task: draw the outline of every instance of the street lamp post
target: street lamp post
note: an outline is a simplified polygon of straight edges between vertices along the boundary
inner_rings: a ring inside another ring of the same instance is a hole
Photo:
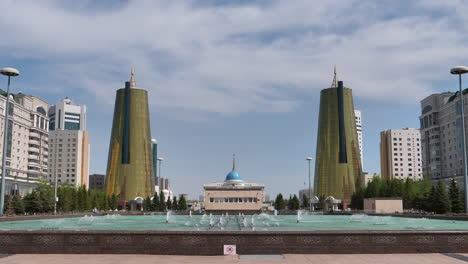
[[[312,211],[312,198],[311,181],[311,160],[314,158],[308,157],[306,159],[308,162],[308,170],[309,186],[309,211]]]
[[[6,163],[7,143],[8,127],[9,105],[9,99],[10,81],[11,77],[17,76],[20,74],[19,71],[13,68],[0,68],[0,74],[8,76],[8,82],[6,98],[6,102],[4,110],[5,111],[4,130],[3,142],[2,163],[2,177],[1,181],[0,200],[0,215],[4,215],[4,203],[5,193]]]
[[[161,175],[161,164],[164,159],[165,158],[158,157],[157,160],[159,164],[158,165],[158,171],[159,169],[158,176],[160,179]]]
[[[461,75],[467,73],[468,73],[468,67],[464,66],[456,66],[450,70],[450,74],[458,75],[459,79],[459,89],[461,109],[462,130],[463,138],[463,152],[464,162],[463,164],[464,176],[465,204],[465,212],[468,213],[468,176],[467,163],[466,140],[466,130],[465,126],[464,109],[464,104],[462,88],[462,80]]]

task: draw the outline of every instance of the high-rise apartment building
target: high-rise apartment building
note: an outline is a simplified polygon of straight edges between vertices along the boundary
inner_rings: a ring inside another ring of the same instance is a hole
[[[461,116],[460,97],[459,93],[443,92],[445,93],[433,94],[425,98],[421,102],[421,111],[420,121],[422,152],[422,167],[424,176],[431,180],[436,181],[440,180],[448,181],[454,177],[460,182],[464,182],[463,177],[463,138],[461,122]],[[468,97],[465,89],[463,93],[465,102],[464,109],[466,114],[468,111]],[[467,116],[465,114],[465,124],[468,124]]]
[[[40,179],[45,179],[48,172],[49,138],[49,134],[48,130],[49,120],[47,116],[48,103],[38,97],[19,93],[18,95],[10,94],[9,115],[9,130],[7,136],[8,143],[6,164],[7,168],[6,182],[5,189],[7,194],[18,194],[23,195],[29,193],[36,187]],[[3,159],[3,145],[5,108],[6,102],[6,92],[0,90],[0,129],[1,133],[0,142],[0,159]]]
[[[362,127],[362,115],[360,110],[356,110],[355,108],[354,112],[355,114],[356,128],[358,139],[359,147],[361,162],[361,166],[363,169],[363,146]]]
[[[345,208],[350,201],[351,196],[355,189],[360,183],[362,171],[354,110],[352,91],[350,88],[345,88],[342,81],[338,81],[335,72],[335,76],[331,87],[321,91],[320,98],[320,106],[318,128],[315,170],[314,185],[314,195],[319,196],[332,196],[336,199],[342,199]]]
[[[392,129],[381,132],[380,150],[381,164],[381,175],[383,179],[404,179],[409,178],[415,180],[419,180],[423,178],[422,169],[421,143],[420,138],[421,138],[419,130],[414,128],[405,128],[401,129]]]
[[[85,185],[88,189],[89,185],[89,134],[85,131],[86,127],[86,106],[74,103],[70,99],[66,98],[49,108],[49,124],[50,138],[49,143],[50,147],[49,170],[48,181],[52,183],[67,184],[78,186]]]

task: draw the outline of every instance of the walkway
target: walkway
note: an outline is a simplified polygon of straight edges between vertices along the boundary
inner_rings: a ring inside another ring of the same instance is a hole
[[[451,263],[468,264],[468,254],[365,254],[331,255],[292,255],[252,256],[185,256],[139,255],[80,255],[76,254],[70,255],[43,255],[25,254],[23,255],[0,256],[0,264],[21,264],[25,263],[44,264],[56,263],[65,264],[120,264],[143,263],[147,264],[196,263],[207,264],[230,263],[237,263],[241,264],[250,263],[260,264],[267,263],[305,263],[310,264],[314,263],[321,264],[368,264],[372,263],[387,264],[399,263],[412,264],[446,264]]]

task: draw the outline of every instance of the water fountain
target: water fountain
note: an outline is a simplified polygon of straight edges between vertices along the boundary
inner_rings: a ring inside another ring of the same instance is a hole
[[[166,223],[169,223],[171,212],[172,211],[168,211],[166,214]]]
[[[279,215],[273,211],[271,214],[263,213],[251,215],[225,213],[221,215],[196,215],[191,213],[179,215],[169,211],[165,215],[157,214],[135,215],[109,215],[103,216],[87,215],[82,217],[17,221],[0,221],[0,241],[11,241],[1,237],[14,236],[22,241],[23,252],[30,247],[32,253],[40,247],[43,253],[59,252],[56,248],[76,248],[74,236],[80,236],[77,241],[98,235],[92,232],[98,229],[100,238],[93,238],[95,242],[105,238],[108,241],[114,241],[115,234],[126,241],[139,241],[143,238],[158,246],[159,241],[171,241],[173,251],[168,251],[166,247],[154,246],[143,248],[132,243],[118,244],[113,243],[93,244],[84,250],[82,246],[79,252],[108,252],[144,253],[151,252],[159,254],[181,254],[189,249],[192,254],[221,254],[212,246],[223,242],[219,235],[223,236],[223,232],[230,231],[229,235],[235,241],[240,238],[250,248],[255,248],[248,254],[261,254],[263,247],[271,251],[273,247],[278,248],[279,252],[289,252],[288,248],[282,248],[285,243],[269,244],[248,232],[252,231],[263,238],[270,236],[276,241],[284,236],[298,236],[293,239],[302,253],[312,253],[309,243],[317,243],[313,252],[327,253],[329,249],[333,249],[333,253],[340,252],[341,248],[326,243],[342,239],[361,241],[352,251],[358,253],[377,253],[385,247],[385,252],[408,252],[408,248],[418,252],[438,252],[443,249],[447,252],[465,252],[468,247],[462,243],[451,243],[462,236],[468,236],[468,222],[462,221],[363,215],[324,215],[300,210],[294,215]],[[41,247],[34,241],[41,241],[45,231],[48,236],[61,236],[51,241],[58,241],[56,246]],[[17,245],[8,246],[10,242],[5,242],[0,251],[16,252]],[[187,248],[185,240],[189,238],[197,241],[202,239],[205,243],[196,243]],[[363,235],[372,237],[371,242],[360,240]],[[417,245],[411,241],[425,241]],[[324,238],[332,234],[333,239]],[[31,230],[26,233],[22,230]]]

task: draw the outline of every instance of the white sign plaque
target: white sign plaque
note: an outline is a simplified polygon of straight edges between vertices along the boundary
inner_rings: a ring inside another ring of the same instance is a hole
[[[236,255],[236,245],[224,245],[224,255]]]

